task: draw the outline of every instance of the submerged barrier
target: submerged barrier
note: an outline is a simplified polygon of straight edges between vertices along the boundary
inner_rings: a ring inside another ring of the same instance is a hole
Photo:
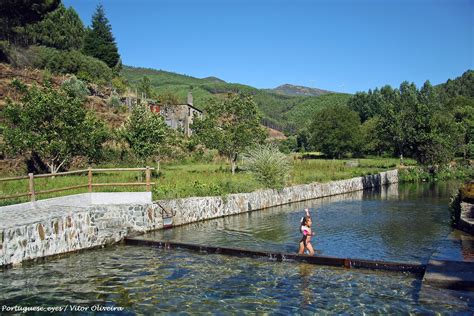
[[[210,246],[166,241],[159,241],[136,238],[125,238],[126,245],[136,245],[149,246],[167,249],[186,249],[199,252],[203,252],[213,254],[219,254],[244,257],[263,258],[267,258],[274,261],[303,262],[317,265],[356,269],[364,269],[388,271],[412,273],[421,276],[425,273],[426,265],[413,263],[401,263],[377,261],[359,259],[341,258],[317,255],[315,256],[310,256],[286,253],[278,253],[235,248]]]

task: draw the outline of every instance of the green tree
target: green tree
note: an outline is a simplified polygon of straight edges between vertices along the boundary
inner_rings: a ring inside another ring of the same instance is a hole
[[[112,86],[116,93],[120,95],[124,94],[127,90],[128,89],[128,85],[126,79],[123,77],[119,76],[112,78]]]
[[[379,134],[380,120],[380,116],[374,116],[365,121],[361,126],[362,147],[361,149],[364,154],[378,155],[379,156],[387,149],[387,145],[380,136]]]
[[[152,89],[151,82],[149,78],[150,77],[144,76],[143,77],[138,83],[138,91],[145,99],[148,98],[153,98],[155,95]]]
[[[214,99],[210,101],[203,119],[196,119],[192,127],[194,134],[206,147],[218,150],[221,155],[228,157],[231,164],[232,175],[235,173],[238,155],[250,146],[264,142],[266,135],[266,131],[260,124],[261,115],[256,104],[250,96],[243,96],[235,94],[229,94],[225,99],[221,100]]]
[[[54,90],[50,87],[41,88],[34,86],[26,90],[21,102],[17,104],[9,101],[5,110],[6,126],[4,133],[5,143],[10,153],[23,155],[35,153],[46,163],[51,173],[55,173],[69,161],[74,155],[85,155],[92,160],[99,157],[103,143],[107,140],[108,134],[104,123],[100,121],[83,107],[80,99],[70,97],[60,91]]]
[[[0,6],[0,40],[5,40],[10,41],[15,39],[15,32],[14,28],[24,26],[42,20],[46,14],[56,9],[60,3],[60,0],[2,0]]]
[[[47,14],[45,18],[39,22],[34,24],[30,24],[23,28],[21,32],[24,36],[27,44],[37,44],[64,50],[69,50],[74,49],[78,50],[82,49],[85,35],[85,28],[80,18],[75,10],[71,7],[67,9],[61,3],[56,10]]]
[[[396,89],[386,88],[381,91],[383,96],[382,111],[381,111],[378,129],[378,135],[383,141],[391,145],[393,151],[399,155],[401,164],[403,164],[404,155],[408,140],[407,141],[406,118],[408,114],[407,107],[410,105],[405,102],[401,102],[401,97],[400,90]],[[407,90],[409,85],[408,82],[404,82],[401,87]]]
[[[329,107],[317,112],[310,125],[311,143],[316,149],[322,152],[329,157],[334,158],[339,158],[348,153],[353,153],[359,150],[360,142],[360,119],[358,113],[351,110],[346,106],[339,106]]]
[[[449,103],[446,106],[446,111],[452,114],[459,133],[458,146],[458,151],[462,153],[464,159],[472,158],[474,154],[474,98],[471,98],[462,96],[458,96],[451,99]]]
[[[358,113],[360,117],[362,123],[374,116],[380,114],[381,112],[383,101],[383,96],[380,90],[376,88],[373,91],[369,89],[368,93],[362,92],[358,92],[352,97],[348,100],[347,105],[350,109]],[[387,90],[387,87],[382,88]]]
[[[92,18],[92,28],[87,28],[84,44],[84,51],[86,54],[104,61],[110,68],[114,68],[120,61],[120,57],[116,43],[112,33],[111,26],[106,16],[102,5],[98,5],[95,13]]]
[[[122,135],[137,158],[143,163],[151,157],[158,154],[160,148],[165,142],[166,132],[167,128],[162,117],[140,106],[138,106],[133,109],[131,116],[122,132]]]
[[[421,89],[418,92],[415,100],[412,96],[412,92],[413,88],[410,88],[409,105],[408,109],[407,122],[408,145],[409,149],[416,160],[423,165],[430,165],[445,164],[454,158],[459,137],[459,131],[456,125],[452,113],[446,111],[442,108],[438,94],[429,81],[426,81]]]

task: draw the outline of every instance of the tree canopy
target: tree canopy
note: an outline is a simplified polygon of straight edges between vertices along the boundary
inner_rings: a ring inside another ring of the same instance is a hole
[[[143,162],[145,161],[154,155],[157,155],[160,148],[165,142],[166,130],[167,128],[162,117],[152,112],[141,106],[137,106],[133,110],[131,115],[122,133],[122,135],[128,144],[137,158]]]
[[[261,115],[256,104],[250,96],[243,96],[235,94],[229,94],[225,99],[221,100],[213,99],[207,106],[205,115],[203,119],[196,119],[192,126],[195,135],[206,147],[218,150],[221,155],[228,157],[231,163],[231,169],[233,174],[235,173],[238,154],[242,152],[251,145],[261,143],[265,140],[266,134],[265,130],[260,124]]]
[[[92,18],[92,27],[87,29],[83,49],[86,54],[104,61],[110,68],[114,68],[120,61],[120,57],[116,43],[113,35],[111,26],[106,16],[102,5],[98,5],[96,10]]]
[[[24,155],[35,153],[47,164],[51,173],[55,173],[75,155],[83,155],[88,157],[92,160],[99,157],[102,145],[107,139],[108,134],[104,123],[100,121],[83,107],[81,99],[70,97],[60,91],[47,86],[42,88],[34,86],[29,89],[17,82],[17,86],[23,91],[24,95],[20,103],[8,102],[5,112],[6,123],[7,127],[4,132],[4,138],[7,148],[11,153]]]
[[[0,40],[6,40],[10,41],[15,39],[15,34],[14,27],[24,26],[41,20],[48,13],[56,9],[60,5],[60,0],[2,0],[0,7]]]
[[[357,151],[360,144],[360,119],[358,114],[350,109],[346,106],[335,106],[323,109],[317,112],[314,117],[310,126],[310,132],[311,136],[310,141],[314,148],[322,152],[329,157],[334,158],[342,158],[345,154]]]
[[[474,110],[468,82],[472,82],[472,71],[467,71],[462,77],[438,87],[433,87],[428,80],[419,90],[413,83],[403,82],[398,89],[393,89],[388,85],[379,90],[358,93],[351,98],[348,103],[349,107],[359,113],[362,120],[369,123],[364,123],[363,129],[364,139],[370,141],[372,145],[364,147],[366,150],[380,152],[384,150],[400,155],[401,160],[405,156],[414,157],[421,165],[431,165],[444,164],[453,159],[456,153],[461,152],[466,159],[471,151],[473,119],[472,113]],[[368,135],[370,131],[376,134],[379,141]]]
[[[83,47],[85,32],[84,26],[77,12],[71,7],[67,9],[61,3],[57,9],[47,14],[42,20],[37,23],[25,26],[22,30],[25,40],[29,44],[37,44],[64,50],[76,49],[79,50]]]

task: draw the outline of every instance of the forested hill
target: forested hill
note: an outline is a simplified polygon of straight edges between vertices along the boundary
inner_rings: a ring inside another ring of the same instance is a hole
[[[194,100],[194,105],[199,108],[204,108],[209,98],[219,95],[234,92],[252,95],[257,103],[263,114],[263,123],[268,126],[282,131],[293,132],[305,126],[309,121],[313,113],[318,109],[328,106],[345,104],[350,97],[350,94],[332,93],[322,90],[314,89],[313,94],[316,90],[322,91],[326,94],[320,96],[306,95],[289,95],[278,91],[258,89],[250,86],[233,83],[228,83],[216,77],[209,77],[201,79],[165,71],[145,68],[137,68],[128,66],[124,66],[121,73],[129,82],[133,86],[139,86],[145,75],[149,80],[154,93],[158,95],[169,94],[175,95],[180,101],[185,102],[188,91],[192,89]],[[300,88],[310,89],[312,88],[301,87]]]

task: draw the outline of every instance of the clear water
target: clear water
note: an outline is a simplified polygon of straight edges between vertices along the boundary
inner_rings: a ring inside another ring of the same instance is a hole
[[[69,305],[89,307],[94,305],[124,307],[124,314],[147,314],[166,313],[195,314],[210,313],[223,315],[265,313],[286,315],[291,314],[337,313],[356,314],[459,313],[471,315],[474,310],[474,300],[471,293],[432,288],[422,284],[420,280],[409,274],[340,269],[290,262],[274,262],[269,260],[205,254],[182,250],[169,250],[140,246],[117,245],[112,247],[69,255],[63,258],[50,260],[40,264],[31,264],[0,271],[0,309],[4,306],[31,306],[64,307]],[[235,246],[262,246],[291,251],[295,249],[295,240],[288,241],[288,235],[296,238],[295,223],[306,205],[312,205],[316,214],[317,248],[329,255],[341,254],[357,257],[371,257],[383,253],[386,258],[393,258],[397,261],[425,259],[425,255],[411,253],[417,248],[406,241],[422,238],[424,242],[416,241],[426,254],[449,230],[449,214],[446,207],[448,187],[421,187],[403,186],[396,190],[365,193],[286,206],[166,231],[165,233],[197,243],[212,231],[216,232],[212,240]],[[382,232],[388,234],[385,238],[376,235]],[[336,247],[338,241],[347,244]],[[400,251],[399,257],[394,249]]]
[[[417,262],[426,263],[439,244],[452,230],[450,226],[450,214],[448,208],[449,197],[456,186],[451,183],[443,183],[436,186],[427,184],[417,185],[397,185],[366,191],[362,191],[282,206],[178,227],[172,229],[150,233],[142,237],[148,239],[165,240],[225,247],[230,247],[277,252],[296,253],[301,235],[299,231],[299,222],[304,213],[304,208],[310,208],[313,220],[312,230],[317,234],[312,239],[313,247],[322,255],[339,257],[378,260],[397,262]]]
[[[383,273],[348,270],[285,262],[274,262],[249,258],[240,258],[218,255],[210,255],[178,250],[167,250],[138,246],[117,246],[73,255],[45,263],[6,270],[0,274],[0,306],[57,306],[76,305],[90,307],[94,305],[124,307],[123,313],[135,314],[180,313],[192,314],[210,312],[225,315],[237,313],[243,314],[259,312],[278,314],[348,313],[397,314],[401,313],[462,312],[468,313],[474,310],[474,303],[465,297],[466,293],[421,287],[421,281],[409,275],[397,273]]]

